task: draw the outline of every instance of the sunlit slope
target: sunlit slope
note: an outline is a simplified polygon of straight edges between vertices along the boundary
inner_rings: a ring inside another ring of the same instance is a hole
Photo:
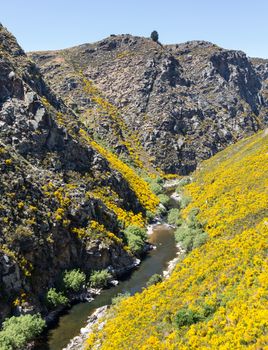
[[[202,164],[202,168],[194,175],[194,182],[185,188],[193,201],[184,211],[184,216],[192,208],[200,208],[198,219],[205,224],[205,229],[210,237],[206,244],[192,251],[176,268],[171,277],[164,282],[151,287],[140,294],[122,301],[119,305],[112,309],[108,320],[102,330],[89,335],[88,348],[90,349],[100,345],[99,349],[142,349],[246,349],[268,349],[268,294],[267,290],[268,274],[268,132],[263,132],[228,148]]]

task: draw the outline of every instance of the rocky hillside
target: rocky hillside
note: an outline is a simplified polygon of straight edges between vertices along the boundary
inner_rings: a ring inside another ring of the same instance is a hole
[[[208,42],[189,42],[184,44],[164,46],[148,39],[128,35],[112,36],[94,44],[87,44],[65,50],[25,54],[12,35],[0,24],[0,268],[0,322],[9,315],[40,312],[44,317],[53,307],[49,303],[47,291],[51,291],[55,302],[61,305],[67,287],[62,285],[64,271],[78,269],[83,282],[88,281],[93,271],[106,269],[114,275],[125,272],[135,264],[135,255],[141,254],[146,234],[140,229],[155,215],[161,196],[157,197],[152,191],[159,194],[161,178],[169,173],[187,174],[196,168],[200,161],[207,158],[246,135],[254,133],[267,124],[268,91],[267,87],[268,67],[266,61],[258,59],[248,59],[243,52],[224,50]],[[221,241],[212,241],[207,262],[213,267],[212,260],[221,262],[217,254],[227,249],[221,229],[228,222],[236,227],[242,227],[241,218],[248,219],[245,236],[250,234],[255,222],[262,235],[266,224],[263,218],[267,205],[265,187],[259,186],[257,192],[242,198],[248,205],[241,209],[244,216],[231,222],[218,207],[213,212],[207,212],[207,204],[217,199],[214,191],[212,198],[206,196],[220,177],[222,185],[226,179],[217,172],[205,182],[208,190],[204,195],[200,181],[188,188],[192,196],[200,199],[200,203],[194,198],[194,206],[204,209],[204,214],[200,213],[200,219],[206,222],[218,215],[218,222],[207,224],[206,228],[211,237],[220,236]],[[245,168],[243,177],[253,169],[256,176],[248,183],[253,189],[258,176],[266,180],[259,161],[248,168],[246,162],[239,164]],[[208,294],[205,304],[218,311],[218,302],[213,295]],[[177,336],[170,327],[157,338]],[[199,254],[191,264],[199,264],[206,252],[198,249]],[[259,212],[260,203],[254,208],[254,194],[266,205]],[[191,276],[188,272],[178,279],[182,289],[183,281]],[[235,172],[231,162],[224,162],[221,171],[229,167]],[[203,275],[196,276],[198,283],[207,279],[205,270]],[[268,138],[264,135],[256,139],[257,146]],[[255,239],[261,254],[256,259],[262,258],[262,243]],[[162,321],[173,318],[169,315],[158,314]],[[238,203],[228,203],[227,208],[238,209]],[[230,232],[228,244],[237,239]],[[220,251],[212,249],[218,243],[224,248]],[[6,334],[1,331],[0,348]],[[266,145],[260,144],[265,159]],[[241,342],[251,342],[251,338],[241,338]],[[230,256],[234,258],[243,252],[241,244],[241,251]],[[256,209],[257,219],[250,216]],[[253,294],[263,292],[254,288]],[[251,253],[247,250],[245,262]],[[126,325],[118,317],[120,325]],[[141,331],[135,340],[143,336]],[[234,190],[242,192],[239,186]],[[183,306],[179,300],[176,305]],[[105,342],[106,332],[102,336]]]
[[[209,42],[195,41],[177,45],[164,46],[149,39],[128,35],[112,36],[94,44],[87,44],[59,51],[36,52],[28,54],[39,66],[55,92],[62,97],[65,103],[76,111],[76,117],[90,129],[94,131],[94,137],[100,139],[122,156],[126,156],[135,162],[151,169],[159,168],[168,173],[186,174],[195,169],[200,160],[208,158],[246,135],[254,133],[268,122],[266,114],[268,105],[266,86],[267,65],[247,58],[243,52],[223,49]],[[134,148],[136,156],[132,157]]]
[[[38,67],[27,57],[14,38],[4,27],[0,25],[0,210],[0,322],[12,311],[16,313],[27,311],[47,313],[45,295],[48,289],[54,287],[63,271],[78,268],[88,275],[92,270],[109,268],[115,272],[123,272],[133,266],[135,258],[128,248],[122,230],[129,225],[144,226],[146,211],[154,212],[159,200],[150,190],[146,182],[139,177],[134,170],[124,163],[115,155],[93,140],[92,135],[78,119],[76,114],[60,99],[54,93],[44,80]]]
[[[243,140],[221,152],[204,163],[194,175],[192,183],[186,186],[183,194],[191,197],[191,203],[181,212],[184,220],[174,234],[185,245],[191,235],[198,235],[201,227],[208,233],[208,240],[194,249],[181,259],[171,276],[164,281],[148,288],[132,297],[124,299],[110,310],[101,326],[90,333],[86,349],[112,350],[117,349],[147,350],[152,349],[162,350],[173,349],[267,349],[268,304],[267,291],[268,263],[267,259],[268,237],[268,130],[265,131]]]

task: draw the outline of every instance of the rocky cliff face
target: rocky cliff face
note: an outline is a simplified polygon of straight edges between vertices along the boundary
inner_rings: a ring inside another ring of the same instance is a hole
[[[136,142],[141,143],[143,157],[155,168],[159,167],[166,172],[185,174],[195,169],[199,161],[207,158],[244,136],[255,132],[267,122],[267,97],[263,85],[266,68],[259,67],[242,52],[222,49],[208,42],[196,41],[178,45],[163,46],[148,39],[127,35],[113,36],[94,44],[86,44],[69,49],[59,51],[30,53],[30,57],[41,67],[41,71],[50,82],[53,90],[59,94],[70,107],[75,108],[79,119],[119,153],[129,153],[124,144],[129,135],[135,135]],[[116,124],[119,132],[115,132]]]
[[[0,208],[0,322],[14,309],[20,308],[47,313],[44,303],[44,296],[49,287],[54,287],[60,275],[65,269],[80,268],[88,274],[94,269],[100,269],[110,267],[114,270],[126,270],[133,264],[134,256],[124,248],[116,211],[98,195],[100,191],[115,197],[113,207],[128,215],[143,214],[145,210],[128,180],[107,161],[87,140],[90,136],[72,111],[50,89],[36,65],[29,60],[14,38],[4,27],[0,26]]]
[[[264,100],[266,101],[268,97],[268,61],[267,59],[255,58],[251,58],[250,61],[254,68],[255,72],[256,72],[258,77],[261,82],[261,90],[260,92]],[[263,113],[264,122],[267,124],[268,118],[267,114]]]

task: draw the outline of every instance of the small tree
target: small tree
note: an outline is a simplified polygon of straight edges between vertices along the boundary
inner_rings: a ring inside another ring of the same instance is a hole
[[[63,281],[66,288],[74,291],[77,292],[81,289],[86,280],[86,275],[78,269],[78,270],[65,271]]]
[[[112,275],[106,270],[103,270],[99,271],[93,271],[90,277],[90,283],[93,288],[100,288],[107,287],[109,282],[110,279],[111,281]]]
[[[17,317],[14,316],[8,319],[3,322],[3,327],[0,333],[0,349],[2,350],[25,349],[28,342],[32,340],[42,332],[45,327],[45,322],[39,314],[31,315],[27,314],[29,315],[25,315]]]
[[[176,208],[173,208],[169,211],[167,220],[169,224],[173,225],[177,225],[178,226],[182,224],[182,220],[180,214],[180,210]]]
[[[135,254],[140,254],[143,250],[147,236],[146,230],[137,226],[132,225],[134,226],[130,226],[124,230],[125,238],[126,236],[127,243],[130,248],[131,252]]]
[[[62,305],[67,305],[69,300],[68,299],[62,292],[57,292],[55,288],[50,288],[47,293],[46,298],[47,303],[50,307],[54,308],[59,306]]]
[[[151,34],[151,38],[154,42],[158,42],[159,37],[158,32],[154,30]]]

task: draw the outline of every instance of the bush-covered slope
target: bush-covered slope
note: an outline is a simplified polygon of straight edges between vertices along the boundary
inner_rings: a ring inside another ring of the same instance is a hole
[[[150,189],[148,184],[139,176],[134,168],[127,165],[114,154],[104,148],[92,139],[92,132],[77,120],[75,113],[56,96],[44,80],[37,66],[27,57],[14,37],[0,24],[0,322],[12,313],[34,312],[40,311],[44,316],[48,311],[45,299],[47,291],[57,285],[64,270],[79,268],[88,275],[93,271],[108,268],[123,272],[134,266],[135,258],[128,248],[123,229],[131,225],[145,226],[147,210],[154,212],[159,201]]]
[[[267,255],[268,242],[268,130],[244,140],[230,147],[204,163],[194,176],[194,181],[185,188],[192,201],[182,214],[186,217],[192,208],[199,208],[198,218],[209,235],[207,243],[194,250],[179,263],[169,279],[145,290],[141,293],[126,299],[111,309],[106,323],[102,330],[89,335],[88,349],[160,349],[266,349],[268,345],[268,293],[267,289],[268,267]]]

